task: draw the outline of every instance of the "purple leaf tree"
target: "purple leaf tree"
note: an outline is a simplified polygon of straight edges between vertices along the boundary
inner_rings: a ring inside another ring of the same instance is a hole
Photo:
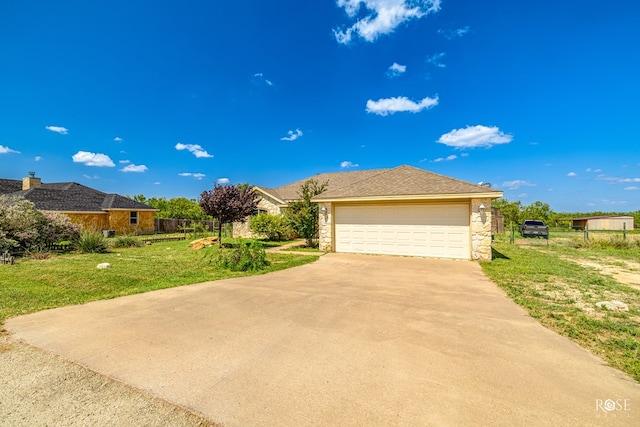
[[[222,228],[223,224],[239,221],[244,222],[257,208],[260,198],[249,186],[223,185],[216,184],[212,190],[204,191],[201,193],[199,202],[200,206],[205,213],[218,220],[218,243],[221,248],[222,245]]]

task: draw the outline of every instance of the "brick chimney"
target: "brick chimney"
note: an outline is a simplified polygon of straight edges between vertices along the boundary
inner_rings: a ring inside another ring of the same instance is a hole
[[[22,179],[22,190],[28,190],[32,188],[36,188],[41,186],[41,179],[35,177],[35,172],[29,172],[29,176]]]

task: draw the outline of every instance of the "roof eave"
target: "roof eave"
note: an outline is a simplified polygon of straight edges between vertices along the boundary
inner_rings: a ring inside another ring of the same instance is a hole
[[[288,206],[287,202],[286,202],[278,197],[261,188],[255,185],[254,190],[259,192],[273,199],[279,203],[283,206]]]
[[[502,197],[503,192],[497,191],[492,192],[478,193],[463,193],[441,194],[402,195],[380,196],[346,197],[328,197],[316,196],[311,200],[315,202],[360,202],[377,201],[426,200],[436,200],[475,199],[487,198],[494,199]]]

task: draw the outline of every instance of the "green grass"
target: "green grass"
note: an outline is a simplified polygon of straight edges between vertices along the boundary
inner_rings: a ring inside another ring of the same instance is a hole
[[[601,259],[605,256],[616,259],[640,260],[639,254],[634,249],[624,250],[602,249],[577,249],[560,244],[521,246],[501,242],[499,238],[494,244],[494,261],[481,264],[484,272],[518,304],[527,309],[531,316],[547,327],[570,338],[582,346],[603,357],[610,365],[622,370],[640,382],[640,289],[622,284],[593,268],[583,266],[569,260]],[[595,307],[598,301],[621,300],[629,306],[629,312],[615,312]]]
[[[14,266],[0,265],[0,324],[7,318],[40,310],[139,293],[160,289],[208,281],[259,274],[290,268],[312,262],[315,258],[302,255],[268,254],[269,266],[257,273],[229,271],[215,268],[206,257],[204,251],[193,251],[188,246],[188,241],[157,242],[143,247],[114,249],[105,254],[77,254],[53,255],[44,260],[19,259]],[[109,262],[112,267],[100,270],[96,268],[97,264]]]

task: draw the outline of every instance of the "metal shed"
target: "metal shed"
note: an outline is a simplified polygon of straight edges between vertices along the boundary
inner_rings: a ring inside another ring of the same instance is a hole
[[[634,230],[634,218],[631,216],[593,216],[595,217],[573,218],[572,221],[572,229],[584,230],[586,228],[589,230],[605,230],[609,231],[614,230]]]

